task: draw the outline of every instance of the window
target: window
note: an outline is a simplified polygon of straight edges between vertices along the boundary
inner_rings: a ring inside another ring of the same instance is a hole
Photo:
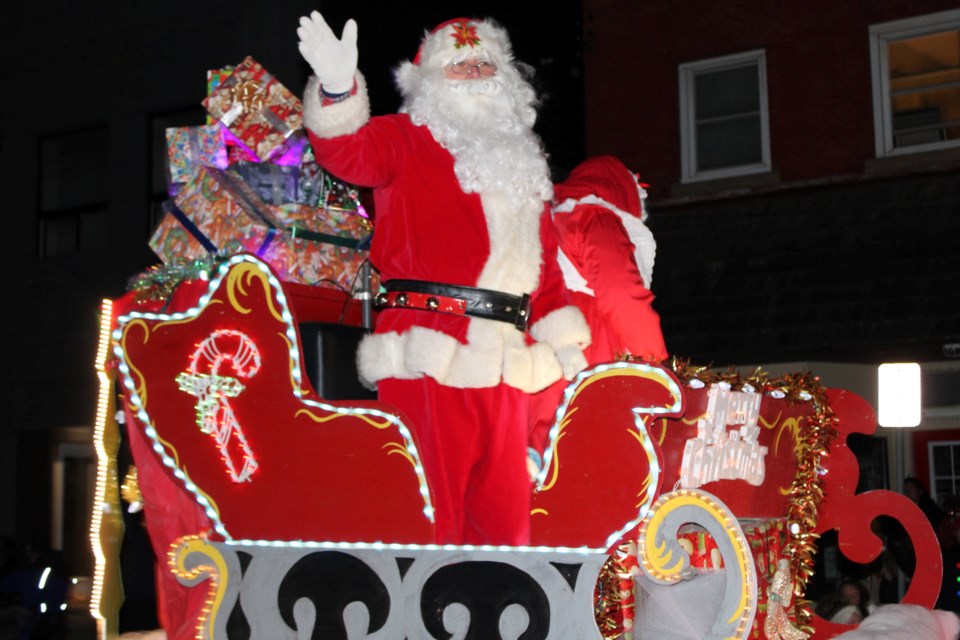
[[[745,175],[770,171],[770,159],[764,50],[759,50],[683,64],[679,68],[682,160],[682,182],[688,182]]]
[[[960,145],[960,9],[876,25],[870,27],[870,44],[872,69],[876,151],[878,157],[932,150]]]
[[[65,257],[107,248],[107,162],[108,140],[106,127],[98,127],[42,138],[40,142],[40,202],[38,255],[45,258]]]
[[[931,495],[942,506],[947,497],[960,495],[960,441],[938,441],[928,443],[928,452],[931,468],[931,481],[930,485]]]

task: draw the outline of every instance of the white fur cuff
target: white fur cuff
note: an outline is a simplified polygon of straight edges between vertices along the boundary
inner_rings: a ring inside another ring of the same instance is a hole
[[[370,120],[370,105],[364,78],[358,70],[355,76],[357,89],[355,94],[341,102],[323,106],[319,82],[315,76],[311,76],[305,88],[303,100],[303,115],[304,125],[320,138],[330,138],[354,133]]]

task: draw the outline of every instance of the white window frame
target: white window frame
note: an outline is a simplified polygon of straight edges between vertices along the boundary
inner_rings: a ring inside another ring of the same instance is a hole
[[[960,140],[948,140],[907,146],[898,148],[894,147],[893,130],[893,115],[890,93],[887,46],[892,41],[914,38],[938,32],[960,29],[960,9],[872,25],[869,30],[876,158],[922,152],[960,146]]]
[[[685,183],[749,175],[771,171],[765,50],[759,49],[731,55],[690,62],[679,65],[681,157],[682,170],[681,181]],[[701,171],[697,171],[696,134],[695,107],[696,103],[695,88],[695,79],[698,74],[719,71],[756,64],[759,84],[759,111],[761,132],[761,159],[759,163]]]
[[[937,475],[934,463],[934,450],[939,447],[951,447],[951,468],[953,464],[952,448],[956,447],[960,447],[960,441],[956,440],[945,440],[943,441],[929,441],[927,447],[927,459],[929,467],[929,475],[928,484],[930,491],[930,495],[938,504],[942,504],[944,496],[938,494],[936,482],[938,478],[951,478],[956,486],[960,487],[960,469],[952,469],[953,473],[950,475]]]

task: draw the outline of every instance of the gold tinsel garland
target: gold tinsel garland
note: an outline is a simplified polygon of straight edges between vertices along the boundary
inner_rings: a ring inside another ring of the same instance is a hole
[[[814,410],[801,426],[797,434],[796,452],[797,472],[788,494],[789,502],[787,513],[787,541],[782,554],[790,560],[793,578],[794,610],[797,622],[807,629],[812,616],[811,602],[802,598],[813,573],[819,535],[816,531],[819,509],[824,497],[821,458],[829,453],[830,446],[837,433],[837,419],[826,397],[826,390],[820,383],[819,378],[808,373],[787,374],[773,379],[759,368],[747,377],[731,368],[725,372],[712,371],[708,366],[695,366],[684,360],[674,357],[664,364],[686,385],[697,379],[705,385],[726,381],[733,390],[748,390],[784,399],[791,403],[810,402]]]
[[[159,301],[168,302],[179,285],[184,281],[200,279],[207,280],[214,274],[222,263],[226,260],[228,256],[217,254],[210,254],[193,259],[175,258],[165,264],[155,265],[143,272],[129,279],[126,289],[133,294],[137,302]]]
[[[619,561],[616,554],[612,554],[607,560],[601,569],[595,592],[594,613],[597,626],[604,640],[613,640],[620,637],[623,631],[621,623],[621,607],[622,601],[620,585],[626,570]]]

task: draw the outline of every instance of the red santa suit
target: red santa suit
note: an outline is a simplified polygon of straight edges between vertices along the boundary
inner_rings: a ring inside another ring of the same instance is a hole
[[[508,322],[407,307],[388,307],[379,312],[374,333],[363,340],[358,353],[358,369],[366,383],[376,383],[380,399],[399,408],[412,426],[433,498],[438,543],[527,544],[529,537],[529,483],[525,463],[530,393],[543,389],[585,363],[580,348],[589,343],[589,331],[579,311],[571,305],[556,260],[556,243],[543,196],[515,199],[471,183],[469,191],[457,171],[457,157],[439,143],[429,127],[405,113],[370,118],[363,77],[358,73],[353,94],[333,104],[323,100],[314,81],[307,85],[304,101],[305,121],[318,162],[341,180],[373,188],[377,221],[369,255],[383,282],[402,280],[481,288],[531,298],[528,331]],[[513,61],[502,30],[489,22],[469,22],[478,43],[503,73]],[[425,39],[420,55],[435,66],[453,47],[453,26],[441,27]],[[427,62],[405,63],[397,73],[403,93],[413,93]]]
[[[646,215],[642,204],[646,194],[631,172],[616,157],[600,156],[586,160],[574,169],[565,181],[555,186],[554,225],[560,248],[559,261],[572,298],[587,320],[592,336],[592,343],[584,352],[590,365],[613,361],[626,354],[653,361],[662,361],[667,355],[658,315],[652,306],[654,297],[650,290],[656,245],[653,236],[644,223]],[[542,454],[545,439],[565,385],[561,382],[537,396],[531,438],[531,447]]]

